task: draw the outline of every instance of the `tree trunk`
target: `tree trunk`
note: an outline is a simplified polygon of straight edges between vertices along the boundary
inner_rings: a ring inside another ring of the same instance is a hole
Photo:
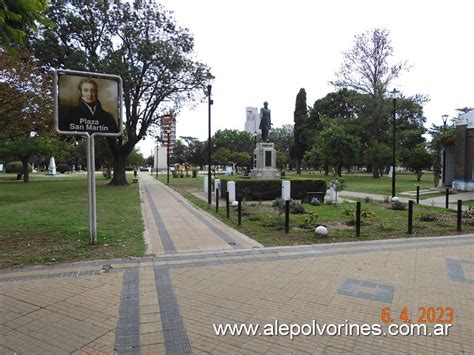
[[[126,178],[126,169],[125,171],[127,155],[120,154],[120,152],[117,153],[119,154],[114,154],[113,161],[113,167],[114,171],[112,181],[111,179],[110,185],[119,186],[124,186],[129,185],[129,184]]]
[[[374,179],[378,179],[380,178],[379,171],[379,164],[377,160],[374,160],[372,164],[372,171],[373,177]]]
[[[23,181],[24,183],[28,183],[29,181],[28,161],[30,159],[24,159],[20,161],[22,161],[23,171]]]
[[[342,177],[342,164],[337,164],[336,168],[336,172],[338,177]]]
[[[299,175],[301,175],[301,160],[297,160],[296,163],[296,173]]]
[[[329,164],[324,164],[324,175],[327,176],[329,175]]]

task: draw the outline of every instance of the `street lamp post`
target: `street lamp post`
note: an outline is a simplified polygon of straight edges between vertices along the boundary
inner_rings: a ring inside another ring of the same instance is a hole
[[[170,165],[169,163],[170,155],[170,132],[168,129],[167,134],[167,185],[169,185]]]
[[[393,101],[393,127],[392,146],[393,150],[392,159],[392,198],[395,197],[396,176],[395,167],[396,139],[396,101],[400,92],[398,90],[394,89],[390,93],[391,97]]]
[[[443,163],[442,172],[442,184],[444,187],[444,185],[446,181],[446,149],[443,145],[442,165]],[[447,121],[449,116],[447,114],[443,114],[445,115],[442,115],[443,127],[443,133],[447,133],[446,132]]]
[[[213,104],[213,100],[211,99],[212,85],[212,80],[211,76],[208,80],[207,90],[208,102],[208,207],[210,207],[212,202],[211,195],[211,105]]]

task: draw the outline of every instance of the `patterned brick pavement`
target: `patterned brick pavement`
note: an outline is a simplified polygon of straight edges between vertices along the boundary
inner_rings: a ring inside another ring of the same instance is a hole
[[[0,272],[0,353],[121,353],[177,354],[186,353],[414,353],[470,353],[474,352],[473,285],[474,235],[453,237],[426,238],[340,244],[173,254],[140,259],[87,262],[48,268],[42,267]],[[319,323],[381,323],[381,309],[388,306],[396,315],[406,306],[412,318],[418,318],[418,306],[454,307],[454,322],[448,336],[299,336],[292,340],[287,336],[215,336],[213,323],[265,324],[274,322],[304,324],[315,320]],[[112,267],[102,268],[104,262]]]
[[[166,204],[183,204],[179,196],[159,185],[144,182],[142,191],[149,234],[155,255],[142,258],[84,262],[44,267],[35,267],[0,271],[0,354],[208,354],[263,353],[267,354],[306,353],[326,354],[341,353],[443,353],[474,354],[474,235],[427,238],[408,238],[392,240],[288,247],[260,248],[245,237],[228,229],[187,204],[173,215]],[[419,307],[453,307],[454,321],[448,336],[317,336],[262,336],[216,336],[213,324],[296,324],[369,324],[382,323],[381,310],[388,306],[396,324],[402,324],[398,317],[405,306],[410,317],[415,324],[420,315]]]

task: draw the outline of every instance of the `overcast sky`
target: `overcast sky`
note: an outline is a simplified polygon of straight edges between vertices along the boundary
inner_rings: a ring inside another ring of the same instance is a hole
[[[248,0],[230,1],[208,0],[160,0],[165,8],[172,11],[178,25],[189,29],[194,37],[196,58],[210,66],[216,78],[213,85],[212,133],[219,129],[244,129],[246,106],[261,108],[264,101],[268,101],[274,127],[292,123],[296,96],[300,88],[306,88],[308,106],[335,89],[328,82],[333,80],[343,60],[342,52],[352,48],[355,35],[371,29],[383,27],[389,30],[394,50],[394,61],[406,60],[411,67],[389,89],[397,88],[406,96],[422,93],[430,96],[431,100],[424,108],[428,128],[432,123],[441,124],[443,113],[454,118],[456,108],[474,105],[474,28],[473,24],[474,0],[439,1],[417,0],[384,1],[376,0],[337,0],[325,1],[303,0],[284,1]],[[207,103],[203,102],[192,110],[183,110],[177,118],[177,136],[196,136],[201,140],[207,139]],[[148,157],[153,146],[152,140],[138,144],[144,155]]]

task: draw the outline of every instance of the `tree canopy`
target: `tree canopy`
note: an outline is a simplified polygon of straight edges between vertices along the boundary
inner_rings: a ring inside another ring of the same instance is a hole
[[[186,103],[201,99],[204,95],[206,77],[210,75],[209,68],[204,64],[194,59],[194,41],[188,30],[177,26],[171,14],[155,1],[136,1],[131,4],[123,1],[52,0],[48,14],[57,25],[53,28],[44,28],[40,36],[33,37],[31,42],[36,54],[46,66],[53,68],[62,68],[111,73],[121,76],[123,83],[124,118],[125,124],[123,137],[107,139],[114,159],[114,173],[112,184],[118,185],[127,184],[125,173],[126,159],[136,144],[159,126],[161,117],[172,112],[178,112]]]

